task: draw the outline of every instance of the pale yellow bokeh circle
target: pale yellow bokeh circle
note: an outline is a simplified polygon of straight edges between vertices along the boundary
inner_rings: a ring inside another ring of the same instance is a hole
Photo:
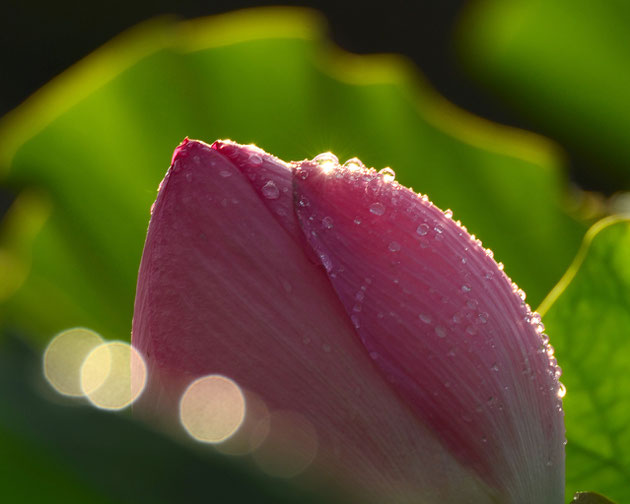
[[[241,425],[245,416],[245,398],[241,389],[232,379],[219,375],[209,375],[196,380],[189,385],[182,397],[180,403],[180,419],[183,426],[191,437],[199,441],[209,443],[219,443],[224,441],[236,432]]]
[[[84,395],[81,385],[81,368],[84,361],[91,351],[103,343],[103,339],[95,332],[85,328],[74,328],[62,332],[55,336],[46,349],[44,355],[44,374],[49,383],[61,394],[76,397]]]
[[[254,461],[265,472],[270,475],[285,478],[294,477],[306,470],[315,458],[318,450],[318,440],[315,428],[305,417],[297,413],[289,411],[275,411],[258,426],[268,432],[263,443],[253,454]]]
[[[139,397],[146,383],[146,366],[140,354],[128,343],[116,341],[100,345],[91,351],[85,360],[81,369],[81,386],[84,394],[93,405],[99,408],[111,410],[118,410],[128,406]]]

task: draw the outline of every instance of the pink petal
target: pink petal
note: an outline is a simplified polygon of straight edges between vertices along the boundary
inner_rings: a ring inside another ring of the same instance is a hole
[[[133,343],[145,356],[149,365],[149,385],[137,408],[147,414],[174,415],[182,389],[196,377],[213,373],[224,374],[263,398],[271,410],[293,410],[310,420],[318,435],[319,449],[315,467],[331,481],[358,494],[358,502],[495,502],[496,493],[481,482],[472,469],[459,463],[425,416],[419,415],[385,379],[358,338],[346,311],[347,296],[338,297],[324,269],[314,261],[293,212],[292,173],[287,165],[253,147],[242,147],[223,142],[210,147],[197,141],[186,141],[177,149],[170,169],[163,182],[152,215],[139,274],[133,329]],[[317,200],[315,175],[304,185],[300,182],[297,188],[313,194],[311,213],[328,205],[328,199]],[[356,258],[357,264],[365,260],[380,271],[376,249],[371,257]],[[418,365],[426,365],[425,356],[416,355]],[[339,265],[341,260],[333,249],[330,254]],[[359,234],[353,232],[347,243],[352,244]],[[391,326],[383,334],[391,338]],[[344,240],[336,228],[337,241]],[[279,193],[269,188],[272,181]]]
[[[461,463],[473,469],[487,484],[499,490],[506,502],[564,502],[564,428],[557,368],[541,326],[512,283],[478,241],[426,199],[370,170],[338,167],[326,174],[315,162],[303,162],[294,177],[296,210],[305,235],[327,270],[331,282],[370,357],[391,388]]]

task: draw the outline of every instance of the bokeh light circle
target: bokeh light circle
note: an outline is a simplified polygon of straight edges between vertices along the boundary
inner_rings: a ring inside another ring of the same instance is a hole
[[[146,383],[146,366],[142,357],[130,344],[118,341],[105,343],[93,349],[85,359],[81,368],[81,387],[84,394],[93,405],[101,409],[114,410],[119,410],[128,406],[136,400],[143,390]]]
[[[209,375],[193,381],[185,391],[180,402],[180,419],[183,426],[190,436],[199,441],[209,443],[220,443],[226,440],[236,432],[243,422],[245,415],[245,397],[242,390],[233,380],[221,375]]]
[[[94,331],[84,328],[73,328],[57,334],[48,345],[44,354],[44,374],[47,380],[55,390],[61,394],[74,397],[79,397],[84,395],[81,385],[81,368],[86,357],[97,347],[103,343],[103,339]]]

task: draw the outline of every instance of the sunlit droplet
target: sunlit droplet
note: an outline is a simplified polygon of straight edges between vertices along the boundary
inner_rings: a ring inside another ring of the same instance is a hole
[[[243,422],[245,415],[245,398],[241,389],[232,379],[219,375],[210,375],[198,379],[191,383],[183,394],[180,403],[180,421],[190,436],[199,441],[209,443],[219,443],[224,441],[236,432]]]
[[[101,345],[92,350],[83,363],[81,370],[81,387],[84,394],[93,405],[101,409],[118,410],[128,406],[137,399],[143,390],[146,383],[147,371],[143,358],[130,344],[118,341],[113,341]]]
[[[566,394],[567,391],[565,386],[563,383],[559,383],[559,387],[557,392],[557,396],[560,398],[564,398]]]
[[[320,154],[313,158],[313,162],[314,162],[321,168],[324,173],[330,173],[339,163],[338,158],[333,154],[329,152],[325,152]]]
[[[365,167],[361,160],[355,157],[354,158],[348,159],[343,165],[344,168],[346,168],[351,171],[355,171]]]
[[[387,183],[392,182],[395,180],[396,175],[393,169],[389,167],[385,167],[379,171],[379,174],[383,176],[383,181]]]
[[[64,395],[76,397],[83,395],[80,373],[84,361],[91,351],[103,343],[103,339],[95,332],[84,328],[74,328],[62,332],[55,336],[46,349],[44,356],[44,373],[46,378],[56,391]]]

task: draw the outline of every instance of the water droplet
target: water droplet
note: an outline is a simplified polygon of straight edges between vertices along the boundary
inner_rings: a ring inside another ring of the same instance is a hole
[[[356,312],[361,312],[362,309],[362,305],[359,303],[358,303],[353,306],[353,311]]]
[[[325,152],[318,155],[313,158],[313,162],[314,162],[320,166],[324,164],[331,163],[338,164],[338,159],[333,153],[329,152]]]
[[[396,174],[395,174],[394,170],[389,167],[385,167],[379,171],[379,174],[383,176],[383,181],[388,183],[394,181],[395,179]]]
[[[369,209],[372,214],[380,216],[384,214],[385,210],[385,206],[381,203],[380,202],[376,202],[372,204],[371,204],[369,208]]]
[[[302,196],[299,200],[298,205],[303,208],[310,206],[310,202],[309,201],[306,197]]]
[[[466,330],[466,333],[472,336],[476,334],[477,333],[477,329],[472,325],[468,325],[465,330]]]
[[[329,152],[328,152],[317,155],[313,160],[322,170],[325,173],[329,173],[333,171],[339,164],[338,159],[335,155]]]
[[[497,363],[494,363],[491,367],[491,369],[492,371],[497,372],[499,371],[499,367]]]
[[[347,170],[355,171],[365,167],[361,160],[355,157],[352,158],[347,160],[343,165],[343,167],[349,169]]]
[[[494,273],[491,271],[487,271],[485,275],[485,277],[487,280],[491,280],[494,276]]]
[[[526,298],[526,293],[522,290],[524,289],[519,289],[518,288],[517,293],[523,302]]]
[[[327,216],[322,219],[322,227],[325,229],[332,229],[333,227],[333,219],[329,216]]]
[[[329,257],[325,254],[320,254],[320,259],[322,264],[325,268],[328,273],[332,270],[332,263]]]
[[[429,226],[426,224],[421,224],[417,227],[416,232],[417,234],[421,236],[425,236],[428,232],[429,230]]]
[[[466,285],[462,285],[461,290],[462,292],[467,293],[471,291],[471,287],[465,284]]]
[[[434,230],[438,235],[443,233],[444,230],[442,226],[438,225],[437,224],[434,228]]]
[[[499,269],[499,270],[503,271],[504,270],[504,266],[502,262],[498,262],[500,263],[497,263],[497,265]]]
[[[395,241],[391,241],[388,246],[388,250],[392,252],[397,252],[401,250],[401,244]]]
[[[486,324],[488,320],[489,316],[490,315],[486,312],[480,312],[478,315],[478,320],[479,320],[481,324]]]
[[[418,316],[421,321],[427,324],[429,324],[431,321],[432,320],[430,316],[426,314],[422,313],[418,315]]]
[[[447,334],[445,328],[441,326],[436,326],[435,328],[435,332],[439,338],[445,338]]]
[[[226,178],[230,177],[232,174],[232,172],[228,170],[221,170],[219,173],[221,177]]]
[[[354,219],[354,223],[357,225],[360,225],[362,221],[361,220],[359,217],[357,217]]]
[[[261,165],[263,161],[263,159],[257,154],[251,154],[248,159],[250,164],[257,166]]]
[[[478,305],[478,301],[475,299],[469,299],[466,303],[469,308],[473,309],[477,307]]]
[[[357,292],[355,295],[355,299],[358,301],[363,301],[365,295],[362,287],[362,290],[358,291]]]
[[[276,185],[271,179],[262,187],[262,193],[265,198],[270,199],[278,199],[280,194],[279,190]]]
[[[444,211],[444,214],[446,218],[451,219],[453,217],[453,213],[451,209],[448,209]]]
[[[354,327],[357,329],[360,327],[360,323],[359,318],[358,316],[353,314],[350,318]]]

